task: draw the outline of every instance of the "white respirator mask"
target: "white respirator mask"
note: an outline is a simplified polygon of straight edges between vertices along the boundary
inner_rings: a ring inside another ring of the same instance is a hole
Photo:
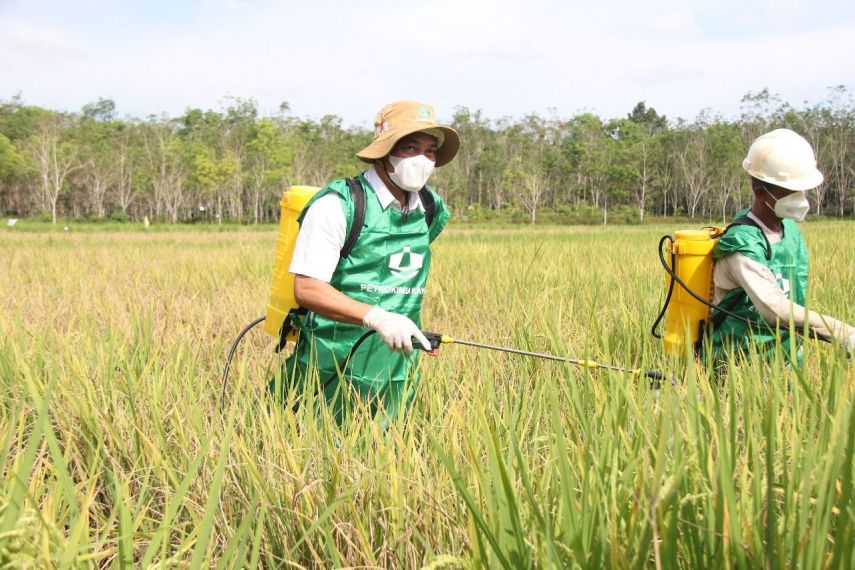
[[[390,155],[388,160],[395,171],[388,173],[392,181],[404,190],[412,192],[421,190],[431,175],[436,164],[425,155],[403,158]]]
[[[797,192],[778,199],[777,198],[773,209],[776,215],[780,218],[793,220],[799,222],[804,220],[810,208],[810,205],[804,192]],[[775,200],[774,196],[764,186],[764,190]]]

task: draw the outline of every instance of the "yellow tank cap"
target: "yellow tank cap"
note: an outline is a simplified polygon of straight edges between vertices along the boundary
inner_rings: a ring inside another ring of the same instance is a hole
[[[702,241],[709,240],[711,236],[710,231],[706,230],[680,230],[674,232],[674,236],[677,240],[698,241]]]
[[[319,187],[311,186],[291,186],[288,191],[284,193],[281,201],[281,205],[285,206],[294,204],[296,210],[298,208],[301,210],[304,205],[310,200],[319,189]]]

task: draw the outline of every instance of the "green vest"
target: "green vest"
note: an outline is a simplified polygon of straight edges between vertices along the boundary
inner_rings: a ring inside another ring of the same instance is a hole
[[[783,219],[783,239],[772,246],[769,253],[767,242],[761,230],[749,225],[733,226],[719,239],[713,253],[714,261],[735,253],[740,253],[770,269],[777,280],[778,284],[795,304],[805,305],[808,276],[808,252],[797,224],[793,220]],[[721,315],[723,319],[712,334],[712,348],[715,356],[723,356],[726,351],[732,348],[747,350],[752,343],[762,349],[762,345],[780,339],[786,354],[790,352],[790,341],[798,342],[797,337],[793,337],[787,329],[775,329],[774,324],[767,326],[753,326],[732,317]],[[734,313],[759,323],[766,323],[742,287],[728,292],[718,305]],[[745,209],[735,215],[737,219],[747,214],[749,210]],[[713,310],[711,317],[714,323],[720,311]]]
[[[424,213],[421,209],[404,214],[389,206],[384,211],[371,185],[361,175],[357,178],[365,191],[366,204],[364,226],[349,256],[340,260],[330,281],[332,286],[349,297],[408,317],[421,327],[421,307],[431,260],[430,244],[444,228],[449,218],[449,212],[439,196],[432,191],[436,207],[431,228],[427,226]],[[299,326],[301,332],[294,351],[285,365],[291,377],[299,382],[316,370],[322,383],[343,368],[347,356],[355,342],[368,330],[364,326],[337,322],[309,311]],[[364,341],[348,363],[345,374],[349,381],[364,388],[381,387],[392,381],[414,380],[418,350],[408,355],[391,351],[376,333]],[[354,206],[346,180],[339,178],[320,190],[306,206],[298,219],[300,223],[311,205],[324,194],[335,193],[340,197],[347,222],[345,235],[349,235],[354,216]]]

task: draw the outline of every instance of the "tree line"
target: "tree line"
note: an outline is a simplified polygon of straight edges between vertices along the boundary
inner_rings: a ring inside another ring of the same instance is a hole
[[[608,220],[609,213],[642,222],[648,216],[678,215],[724,220],[750,201],[750,187],[740,164],[752,139],[778,126],[792,128],[807,138],[817,152],[825,183],[809,195],[814,213],[837,216],[851,215],[855,209],[855,103],[845,86],[835,86],[823,102],[793,107],[765,89],[742,97],[739,117],[731,120],[705,109],[693,120],[669,119],[641,101],[625,117],[606,120],[585,111],[569,118],[530,116],[490,120],[482,112],[458,107],[449,123],[461,134],[462,144],[457,160],[438,170],[431,180],[456,214],[484,219],[500,214],[534,223],[539,216],[568,221],[587,215]],[[291,185],[321,185],[337,177],[351,176],[365,167],[352,155],[371,141],[371,130],[344,126],[334,114],[315,119],[294,117],[286,102],[275,113],[262,115],[252,99],[231,98],[218,110],[189,109],[181,116],[117,117],[115,102],[102,98],[75,112],[60,112],[26,104],[18,96],[0,103],[0,208],[6,215],[85,219],[192,221],[260,223],[278,220],[280,194]]]

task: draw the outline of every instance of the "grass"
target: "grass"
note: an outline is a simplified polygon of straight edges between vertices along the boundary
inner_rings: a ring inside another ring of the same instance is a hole
[[[667,360],[648,330],[661,302],[664,281],[654,248],[667,226],[622,227],[453,228],[437,242],[424,316],[426,328],[452,336],[628,366],[673,371],[679,381],[656,393],[634,377],[453,346],[444,347],[437,358],[424,357],[423,381],[409,418],[385,433],[364,415],[341,430],[311,397],[296,415],[270,404],[264,386],[277,360],[260,330],[248,335],[232,366],[226,407],[219,409],[220,377],[226,351],[238,330],[265,309],[276,234],[272,232],[0,233],[0,471],[0,567],[480,567],[852,567],[855,548],[853,493],[855,426],[852,368],[841,348],[809,341],[803,371],[787,369],[782,356],[767,363],[752,358],[734,367],[723,386],[711,383],[706,368]],[[815,308],[855,323],[850,293],[855,285],[851,222],[816,222],[804,226],[813,259],[809,298]]]
[[[230,222],[219,224],[214,221],[201,221],[190,223],[174,223],[153,222],[147,227],[141,222],[120,222],[109,220],[94,220],[58,219],[55,225],[49,220],[44,220],[33,218],[18,218],[13,226],[7,226],[8,220],[17,218],[10,216],[5,218],[0,218],[0,234],[29,233],[52,233],[56,234],[65,233],[170,233],[174,232],[187,233],[257,232],[262,231],[276,231],[278,227],[278,222],[267,222],[259,224]]]

